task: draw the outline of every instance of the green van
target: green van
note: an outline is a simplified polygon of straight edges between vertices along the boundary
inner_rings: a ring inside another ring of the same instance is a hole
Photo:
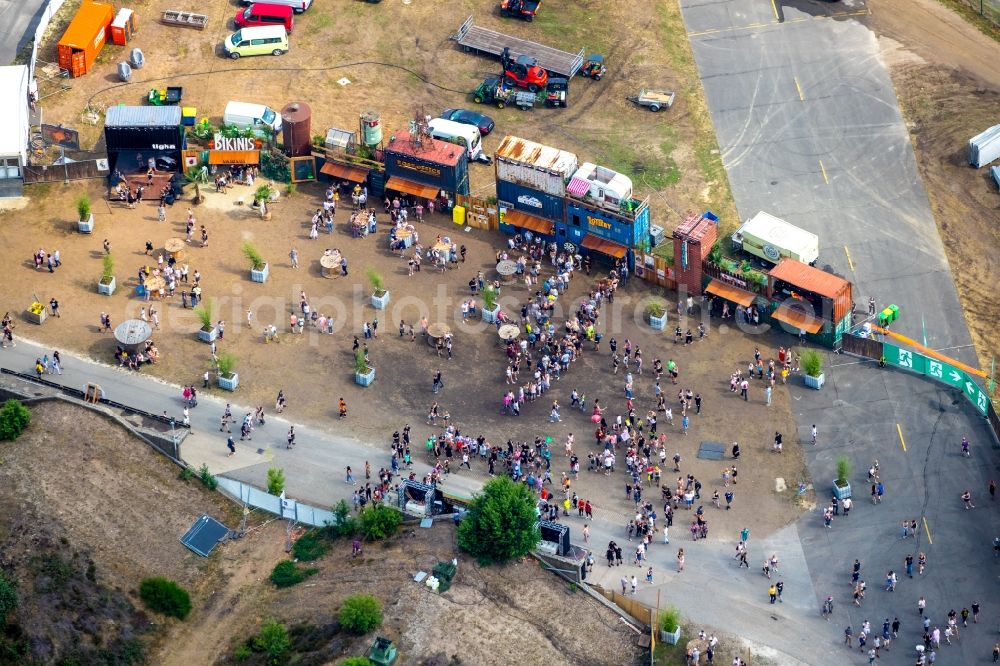
[[[277,56],[288,51],[288,40],[284,25],[272,25],[270,26],[255,26],[242,28],[225,39],[223,49],[226,55],[234,60],[244,56],[264,55],[269,54]]]

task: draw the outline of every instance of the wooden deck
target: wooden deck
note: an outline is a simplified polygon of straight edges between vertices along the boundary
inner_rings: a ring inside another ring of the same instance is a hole
[[[583,65],[585,51],[581,49],[576,55],[533,42],[514,37],[475,25],[471,15],[451,38],[467,50],[499,57],[505,47],[509,48],[511,56],[515,58],[520,55],[527,55],[535,58],[539,66],[545,69],[551,74],[568,78],[572,78]]]

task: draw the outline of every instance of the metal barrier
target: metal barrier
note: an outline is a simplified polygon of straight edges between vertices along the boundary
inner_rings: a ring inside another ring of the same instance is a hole
[[[881,358],[883,354],[883,345],[882,341],[871,338],[863,338],[852,335],[844,335],[841,343],[843,352],[866,358],[877,360]]]

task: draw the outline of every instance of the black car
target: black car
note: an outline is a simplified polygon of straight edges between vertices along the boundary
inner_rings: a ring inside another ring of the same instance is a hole
[[[463,109],[447,109],[441,114],[441,118],[464,124],[476,126],[479,130],[482,136],[486,136],[494,129],[495,124],[492,118],[483,114],[474,111]]]

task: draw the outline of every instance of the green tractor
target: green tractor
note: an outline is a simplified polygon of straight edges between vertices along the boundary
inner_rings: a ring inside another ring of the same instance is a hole
[[[513,94],[513,88],[506,84],[502,76],[492,75],[488,75],[485,79],[476,89],[473,93],[473,101],[478,104],[493,104],[499,109],[503,109],[511,102]]]

